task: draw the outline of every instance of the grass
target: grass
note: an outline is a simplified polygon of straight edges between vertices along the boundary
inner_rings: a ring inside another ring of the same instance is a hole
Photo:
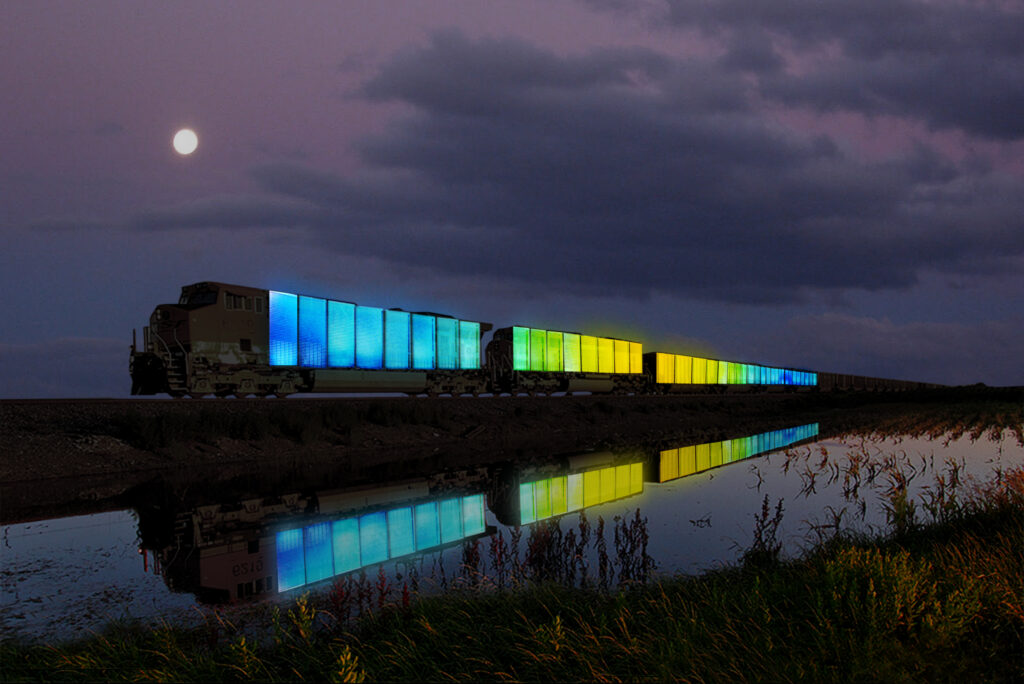
[[[678,680],[699,682],[794,681],[1014,681],[1024,675],[1024,468],[1002,470],[992,482],[970,486],[946,481],[943,495],[912,517],[894,504],[886,533],[870,538],[836,530],[801,559],[780,560],[775,533],[783,509],[766,500],[755,524],[754,543],[739,565],[698,576],[652,579],[644,521],[639,515],[614,522],[612,549],[605,549],[594,577],[576,552],[560,556],[553,549],[577,551],[588,542],[603,550],[604,521],[561,532],[553,526],[533,526],[523,559],[509,551],[519,546],[495,535],[486,554],[475,542],[463,549],[463,564],[449,579],[446,595],[429,597],[388,585],[382,572],[375,581],[346,579],[323,598],[300,597],[284,609],[268,607],[269,626],[264,633],[240,630],[212,613],[200,629],[115,624],[102,634],[63,646],[0,644],[0,681],[321,681],[582,680],[591,681]],[[482,575],[482,557],[491,559],[491,574]],[[891,484],[898,503],[900,482]]]

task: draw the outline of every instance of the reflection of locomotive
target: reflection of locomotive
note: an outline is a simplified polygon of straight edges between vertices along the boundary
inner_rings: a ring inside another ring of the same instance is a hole
[[[805,371],[675,354],[644,353],[640,342],[517,326],[496,330],[486,349],[486,363],[481,364],[481,343],[492,324],[461,320],[445,315],[361,306],[345,302],[204,281],[183,287],[179,303],[157,306],[144,330],[141,350],[133,342],[130,361],[133,394],[282,396],[298,392],[391,392],[434,395],[576,392],[656,393],[722,390],[734,388],[794,388],[896,390],[925,387],[922,383]]]

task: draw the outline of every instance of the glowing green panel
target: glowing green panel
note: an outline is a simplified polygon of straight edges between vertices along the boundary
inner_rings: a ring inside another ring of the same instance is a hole
[[[530,329],[530,371],[544,371],[546,368],[546,331],[539,329]]]
[[[486,529],[484,513],[484,498],[483,494],[476,494],[463,497],[462,502],[464,535],[468,537],[472,535],[484,533]]]
[[[723,464],[723,454],[722,443],[719,441],[710,444],[710,467],[716,467]]]
[[[563,333],[563,358],[564,370],[567,372],[580,372],[582,368],[581,361],[581,352],[580,335],[571,333]]]
[[[563,347],[562,332],[547,331],[546,356],[546,360],[545,367],[547,371],[560,372],[563,370],[562,356],[562,345]]]
[[[582,372],[589,373],[595,373],[599,372],[598,354],[598,342],[596,337],[583,335],[581,338],[581,362]]]
[[[614,341],[607,338],[598,338],[598,364],[599,372],[604,373],[615,373],[615,356]]]
[[[458,321],[450,318],[438,317],[436,321],[436,330],[437,336],[436,353],[437,369],[453,370],[458,368],[459,356]]]
[[[706,362],[706,376],[708,384],[713,384],[718,374],[718,360],[708,359]]]
[[[530,369],[529,359],[530,345],[530,330],[527,328],[517,326],[513,328],[513,369],[517,371],[526,371]]]
[[[534,492],[536,504],[536,514],[537,520],[541,520],[550,517],[552,514],[550,494],[550,479],[545,479],[534,483]]]

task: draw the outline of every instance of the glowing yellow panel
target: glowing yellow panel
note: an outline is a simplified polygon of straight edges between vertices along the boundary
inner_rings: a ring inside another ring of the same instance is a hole
[[[627,496],[630,490],[630,468],[629,464],[615,466],[615,497],[619,498]]]
[[[723,464],[723,453],[722,442],[718,441],[710,444],[710,466],[713,467],[719,466]]]
[[[692,369],[693,361],[692,357],[683,355],[676,355],[674,358],[675,372],[675,382],[681,384],[690,384],[692,381]]]
[[[729,377],[731,367],[731,363],[726,361],[719,361],[718,382],[720,384],[727,384],[730,382]]]
[[[693,384],[706,384],[706,360],[698,357],[693,357]]]
[[[583,504],[585,508],[600,503],[600,471],[596,470],[583,473]]]
[[[567,478],[563,476],[551,478],[550,490],[552,515],[557,515],[566,513],[568,509],[567,492]]]
[[[630,373],[629,342],[622,340],[614,340],[614,345],[615,359],[614,363],[615,367],[615,373]]]
[[[599,499],[602,504],[615,499],[615,471],[614,467],[600,469],[600,491]]]
[[[709,384],[714,384],[718,375],[718,360],[708,359],[706,362],[706,382]]]
[[[643,463],[641,462],[630,464],[630,493],[633,494],[639,493],[643,491]]]
[[[642,349],[642,343],[629,342],[629,372],[635,374],[639,374],[643,372]]]
[[[656,353],[655,358],[655,371],[657,383],[675,383],[675,366],[672,355],[663,353]]]
[[[671,449],[660,452],[659,461],[659,482],[664,482],[679,477],[678,460],[678,449]]]
[[[710,444],[702,444],[696,446],[696,467],[697,472],[701,472],[710,468]]]
[[[598,364],[599,372],[604,373],[615,373],[615,356],[614,341],[607,338],[598,338]]]
[[[687,446],[679,449],[679,464],[678,471],[680,477],[692,474],[696,472],[696,450],[695,446]]]
[[[589,373],[595,373],[599,372],[598,354],[598,341],[596,337],[583,335],[581,338],[581,364],[582,372]]]

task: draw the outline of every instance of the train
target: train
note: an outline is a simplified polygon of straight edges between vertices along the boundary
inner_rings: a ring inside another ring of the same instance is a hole
[[[514,325],[497,329],[489,322],[465,320],[444,314],[380,308],[318,297],[208,281],[183,286],[177,304],[159,304],[153,311],[139,343],[133,330],[129,365],[132,395],[166,394],[172,397],[283,397],[298,393],[398,393],[418,396],[594,394],[656,394],[751,391],[902,391],[936,386],[924,383],[788,368],[660,351],[645,352],[639,341]],[[494,330],[485,347],[483,339]]]

